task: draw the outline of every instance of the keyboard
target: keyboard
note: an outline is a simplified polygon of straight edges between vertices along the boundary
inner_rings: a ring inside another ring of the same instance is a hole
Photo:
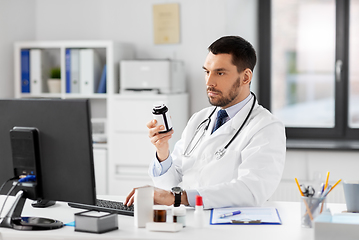
[[[122,215],[134,216],[134,205],[129,206],[129,207],[125,205],[121,202],[107,200],[97,199],[97,201],[96,205],[91,205],[76,203],[69,203],[67,204],[71,207],[83,209],[99,211],[106,212],[114,213]]]

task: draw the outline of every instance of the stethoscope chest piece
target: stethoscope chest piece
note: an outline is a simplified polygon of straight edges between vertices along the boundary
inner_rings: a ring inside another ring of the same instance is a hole
[[[218,150],[215,152],[216,159],[218,160],[222,158],[226,151],[226,150],[227,149],[223,148]]]

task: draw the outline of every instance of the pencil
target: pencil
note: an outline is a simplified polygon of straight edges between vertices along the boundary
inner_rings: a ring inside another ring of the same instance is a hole
[[[301,196],[305,196],[304,195],[301,189],[298,181],[296,177],[295,179],[296,183],[300,192]]]
[[[334,188],[335,187],[341,182],[341,179],[339,179],[331,188],[328,193],[329,194]]]
[[[327,175],[327,176],[325,184],[324,190],[327,188],[329,179],[330,172],[328,170]]]

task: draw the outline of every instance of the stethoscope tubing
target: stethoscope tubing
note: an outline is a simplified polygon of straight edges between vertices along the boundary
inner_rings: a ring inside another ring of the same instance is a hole
[[[197,128],[186,149],[184,153],[185,156],[190,156],[193,151],[199,143],[205,132],[206,131],[207,131],[210,124],[211,118],[215,112],[217,108],[216,106],[214,109],[207,118],[200,123]],[[256,97],[254,93],[252,92],[250,93],[254,96],[253,102],[251,108],[244,121],[240,127],[233,136],[230,140],[225,146],[225,147],[220,150],[221,151],[224,153],[224,152],[230,145],[238,135],[239,133],[247,122],[254,108],[256,101]],[[204,130],[203,134],[202,135],[198,141],[189,153],[187,153],[188,148],[190,147],[194,139],[201,127],[207,120],[208,122],[208,123]]]

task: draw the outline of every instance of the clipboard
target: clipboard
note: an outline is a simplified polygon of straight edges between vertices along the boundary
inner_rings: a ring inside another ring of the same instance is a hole
[[[268,224],[281,225],[282,223],[279,213],[277,209],[273,207],[242,207],[240,208],[219,208],[211,210],[210,219],[210,225],[236,224]],[[240,210],[241,214],[231,216],[223,218],[219,218],[220,215]]]

